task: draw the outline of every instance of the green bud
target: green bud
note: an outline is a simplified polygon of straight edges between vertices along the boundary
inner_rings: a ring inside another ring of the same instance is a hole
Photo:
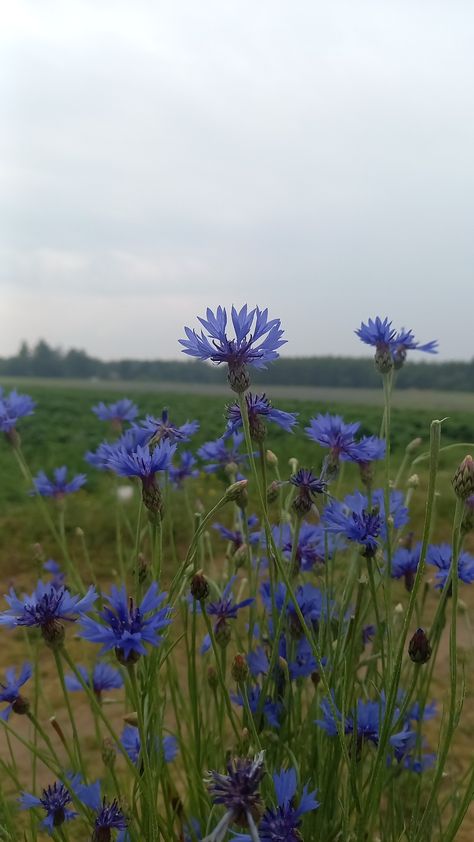
[[[465,500],[474,493],[474,462],[471,455],[467,455],[463,460],[456,471],[452,480],[453,488],[457,497],[462,500]]]

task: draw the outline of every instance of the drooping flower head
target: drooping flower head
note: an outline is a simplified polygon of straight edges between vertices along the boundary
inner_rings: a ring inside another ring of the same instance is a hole
[[[57,588],[50,583],[46,584],[39,579],[35,591],[29,596],[25,594],[20,599],[12,588],[5,598],[10,608],[0,614],[0,624],[12,628],[20,626],[40,628],[43,637],[48,644],[53,646],[61,644],[64,637],[64,627],[60,621],[73,622],[85,612],[90,610],[98,596],[94,587],[90,587],[84,596],[74,596],[64,586]]]
[[[80,634],[87,640],[102,644],[102,654],[114,648],[119,661],[126,665],[136,662],[140,656],[146,654],[146,643],[157,648],[163,639],[160,634],[171,622],[171,610],[169,606],[160,607],[165,601],[168,594],[159,591],[157,583],[154,581],[137,607],[132,597],[128,597],[124,585],[119,589],[112,585],[110,596],[104,597],[108,604],[99,614],[101,622],[88,616],[82,617]]]
[[[178,426],[172,423],[169,417],[168,409],[164,407],[161,417],[157,418],[147,414],[146,420],[139,425],[148,435],[148,443],[151,444],[162,441],[167,440],[173,443],[184,443],[189,442],[191,436],[199,430],[199,423],[197,420],[189,421],[182,425]]]
[[[213,803],[226,806],[227,810],[223,820],[223,827],[229,827],[232,823],[242,827],[248,827],[250,822],[258,822],[262,813],[262,802],[259,787],[265,773],[263,752],[259,752],[254,759],[237,757],[227,761],[227,774],[223,774],[216,771],[210,771],[206,783]]]
[[[15,446],[19,441],[18,434],[16,430],[16,425],[20,418],[33,414],[36,404],[31,397],[25,394],[20,394],[16,390],[12,390],[7,396],[0,387],[0,430],[4,432],[8,440]]]
[[[302,468],[295,474],[291,476],[289,482],[297,488],[297,495],[293,503],[293,507],[297,514],[301,517],[308,513],[314,507],[316,495],[325,493],[327,486],[327,482],[321,477],[317,477],[310,469]]]
[[[8,668],[5,672],[6,683],[0,682],[0,702],[7,702],[7,707],[0,712],[0,719],[7,721],[12,711],[18,714],[26,714],[29,709],[29,702],[20,694],[20,688],[31,678],[32,672],[32,667],[30,663],[24,663],[19,671],[18,676],[15,668]]]
[[[316,799],[316,790],[309,792],[308,786],[304,785],[299,802],[296,797],[297,789],[297,778],[295,769],[291,768],[287,770],[283,769],[272,775],[276,797],[276,806],[272,808],[266,808],[258,828],[260,842],[301,842],[302,838],[300,831],[302,816],[306,813],[313,811],[321,805]],[[235,842],[252,842],[251,837],[247,835],[237,835]]]
[[[442,589],[451,573],[452,563],[452,547],[448,544],[442,544],[440,545],[432,545],[428,547],[426,558],[427,563],[438,568],[438,572],[435,577],[437,582],[436,587]],[[474,556],[465,551],[460,553],[458,560],[458,572],[459,580],[467,584],[474,582]]]
[[[196,466],[198,463],[190,451],[182,451],[180,454],[180,461],[178,465],[172,464],[169,469],[169,477],[175,488],[181,488],[185,480],[189,478],[195,478],[199,477],[199,471]]]
[[[292,432],[293,428],[297,422],[297,417],[298,413],[291,413],[275,409],[265,394],[255,395],[248,393],[245,397],[249,422],[250,432],[252,439],[257,442],[262,442],[266,435],[266,429],[265,420],[275,424],[288,432]],[[238,401],[227,406],[226,414],[228,421],[228,431],[226,434],[234,433],[243,426],[241,411]]]
[[[92,674],[84,667],[78,664],[77,669],[87,686],[91,687],[99,700],[104,691],[121,688],[123,685],[123,679],[120,671],[104,661],[98,661],[93,668]],[[65,675],[65,682],[68,690],[73,692],[84,690],[83,685],[75,675]]]
[[[186,339],[179,340],[186,354],[202,360],[210,360],[218,364],[228,363],[228,378],[232,389],[237,392],[244,392],[250,384],[247,366],[252,366],[259,369],[265,368],[267,362],[276,359],[279,355],[277,349],[287,341],[282,339],[283,332],[279,319],[268,320],[268,309],[262,311],[257,307],[248,312],[246,304],[238,311],[232,306],[231,316],[235,337],[230,339],[227,335],[227,314],[225,309],[219,306],[215,315],[209,307],[206,314],[207,318],[198,318],[208,335],[201,330],[200,334],[185,326]]]
[[[24,809],[30,809],[41,808],[46,812],[46,816],[43,820],[42,825],[52,836],[54,829],[75,818],[77,813],[70,809],[72,802],[71,795],[68,789],[62,782],[57,781],[44,789],[40,798],[29,793],[23,792],[20,799],[20,806]]]
[[[141,742],[139,730],[133,726],[128,725],[124,727],[121,736],[121,742],[123,749],[133,764],[137,764],[139,759],[141,748]],[[178,751],[178,746],[176,737],[172,735],[167,735],[162,738],[161,745],[162,756],[166,764],[170,763],[176,758]],[[160,752],[160,743],[156,737],[155,744],[155,750]]]
[[[139,411],[137,406],[129,399],[123,398],[114,403],[106,404],[102,402],[92,408],[92,412],[102,421],[110,421],[115,428],[120,430],[124,421],[129,422],[133,422],[138,415]]]
[[[58,500],[63,499],[65,495],[73,493],[79,490],[86,483],[86,476],[82,474],[75,475],[68,483],[67,478],[68,469],[65,465],[61,467],[53,470],[53,480],[49,479],[44,471],[40,471],[33,480],[34,488],[32,492],[47,497],[52,497]]]

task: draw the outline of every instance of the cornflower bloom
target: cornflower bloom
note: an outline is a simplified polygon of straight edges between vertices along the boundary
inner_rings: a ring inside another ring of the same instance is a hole
[[[427,563],[438,568],[438,572],[435,577],[437,582],[436,587],[442,589],[451,573],[452,563],[452,547],[448,544],[442,544],[440,545],[432,545],[428,547],[426,558]],[[464,551],[460,553],[458,560],[458,574],[459,580],[467,584],[471,584],[474,580],[474,556]]]
[[[341,416],[327,413],[318,415],[310,420],[310,425],[304,429],[309,438],[316,442],[322,447],[329,448],[330,453],[325,465],[326,469],[331,476],[337,473],[339,461],[350,461],[360,463],[365,463],[382,458],[385,452],[385,443],[375,436],[365,437],[357,441],[355,437],[361,427],[360,422],[346,423]]]
[[[326,536],[323,527],[319,524],[313,524],[303,521],[300,526],[295,554],[295,561],[297,569],[306,572],[310,570],[318,563],[323,564],[326,559],[326,542],[328,559],[332,557],[337,541],[331,536]],[[292,557],[294,538],[290,525],[286,523],[272,527],[272,533],[275,544],[280,548],[284,557],[289,561]]]
[[[228,625],[228,621],[237,619],[238,615],[238,611],[254,602],[254,598],[247,598],[235,604],[232,592],[233,585],[236,580],[236,576],[232,576],[221,595],[220,599],[207,605],[207,613],[216,618],[214,628],[214,633],[218,641],[221,645],[225,645],[229,642],[230,630]]]
[[[368,701],[358,700],[355,709],[342,722],[342,716],[339,710],[335,706],[336,716],[327,698],[323,700],[320,705],[323,716],[323,720],[316,720],[316,724],[330,736],[335,737],[338,732],[338,723],[342,726],[344,733],[354,736],[356,743],[357,758],[359,757],[363,746],[367,741],[377,746],[379,742],[381,730],[385,714],[385,700],[383,696],[379,701]],[[390,736],[389,743],[396,753],[404,752],[410,743],[414,732],[405,726],[402,730]],[[393,717],[393,726],[398,721],[399,712],[396,708]]]
[[[106,404],[102,402],[92,408],[92,412],[102,421],[110,421],[117,429],[121,429],[122,422],[133,422],[139,412],[138,408],[130,399],[124,398],[114,403]]]
[[[416,341],[412,331],[403,329],[399,332],[392,328],[392,322],[386,318],[382,321],[378,316],[375,320],[369,319],[367,324],[363,323],[355,332],[364,343],[374,346],[376,350],[375,360],[376,366],[381,373],[387,373],[392,367],[399,368],[404,364],[407,350],[417,350],[429,353],[437,353],[437,341],[432,341],[423,345]]]
[[[255,395],[248,393],[245,397],[249,422],[250,432],[252,439],[257,442],[262,442],[266,435],[266,429],[265,420],[273,423],[288,432],[292,432],[293,428],[297,422],[297,417],[298,413],[291,413],[275,409],[267,398],[265,394]],[[226,413],[228,421],[228,431],[225,435],[229,435],[236,432],[243,424],[241,410],[238,402],[234,402],[227,407]]]
[[[60,621],[73,622],[85,612],[90,610],[98,595],[92,585],[83,597],[73,595],[63,586],[56,588],[50,583],[45,584],[39,579],[35,591],[29,596],[25,594],[21,599],[17,596],[13,588],[5,598],[9,606],[7,610],[0,613],[0,625],[4,625],[10,628],[25,626],[39,628],[45,641],[51,646],[57,646],[62,644],[64,637],[64,627]]]
[[[121,736],[121,744],[126,754],[134,765],[138,764],[141,748],[141,741],[138,728],[128,725],[124,727]],[[178,746],[176,737],[172,735],[162,737],[161,748],[163,758],[166,763],[170,763],[176,758],[178,751]],[[155,748],[157,752],[160,750],[160,744],[156,737],[155,744]]]
[[[7,721],[12,711],[17,714],[26,714],[29,709],[29,703],[20,693],[20,688],[31,678],[32,672],[32,667],[30,663],[24,663],[20,670],[17,677],[15,668],[9,668],[5,670],[6,682],[0,682],[0,702],[7,702],[7,707],[0,712],[0,719]]]
[[[391,350],[395,369],[400,369],[405,362],[408,350],[416,350],[432,354],[438,353],[438,341],[436,340],[423,344],[416,341],[413,332],[402,328],[400,332],[396,334],[394,339],[391,344]]]
[[[315,504],[316,495],[325,493],[327,486],[327,482],[321,477],[315,476],[310,469],[302,468],[295,474],[291,476],[289,482],[298,489],[296,497],[292,504],[297,515],[301,517],[309,512]]]
[[[40,495],[46,497],[53,497],[58,500],[62,499],[67,495],[77,491],[86,483],[86,476],[82,474],[75,475],[68,483],[67,478],[68,469],[65,465],[61,467],[53,470],[54,479],[50,480],[47,476],[44,471],[40,471],[33,480],[34,488],[31,493]]]
[[[199,470],[195,467],[197,463],[196,460],[190,451],[184,451],[180,453],[180,462],[178,466],[170,465],[169,470],[169,477],[175,488],[181,488],[185,480],[189,478],[195,478],[199,477]]]
[[[55,589],[59,589],[65,585],[66,574],[61,570],[60,565],[56,561],[52,559],[48,559],[43,565],[43,570],[51,575],[51,578],[49,584],[53,586]]]
[[[149,436],[147,431],[137,426],[133,426],[125,431],[116,441],[112,443],[105,441],[100,444],[95,452],[89,451],[85,454],[85,460],[99,470],[109,470],[114,471],[114,460],[117,454],[123,454],[124,451],[130,455],[134,454],[138,446],[142,447],[147,444]]]
[[[217,522],[213,524],[213,528],[219,533],[221,537],[231,543],[233,548],[234,553],[242,546],[244,545],[246,539],[243,531],[239,528],[232,530]],[[258,543],[260,539],[260,532],[249,532],[249,543],[253,545]],[[247,524],[249,530],[258,523],[258,518],[254,515],[250,515],[247,519]],[[244,513],[242,513],[242,517],[245,517]]]
[[[379,544],[378,539],[382,530],[382,520],[377,509],[356,511],[352,511],[343,504],[336,500],[331,500],[324,510],[323,515],[323,522],[327,532],[342,536],[352,542],[357,543],[363,548],[363,555],[368,558],[374,557]]]
[[[406,591],[412,591],[416,574],[419,564],[421,552],[421,544],[419,541],[415,546],[410,548],[404,547],[398,547],[392,557],[391,570],[391,577],[398,579],[403,578],[405,582]]]
[[[214,473],[222,469],[227,473],[233,473],[240,477],[238,473],[238,466],[246,462],[248,456],[239,452],[239,448],[244,440],[243,434],[234,433],[232,437],[232,442],[229,447],[227,438],[221,437],[214,441],[206,442],[198,451],[198,455],[202,461],[211,463],[204,466],[205,473]]]
[[[0,430],[4,432],[11,444],[16,445],[20,442],[16,429],[16,425],[20,418],[28,416],[33,414],[36,404],[31,397],[25,394],[20,394],[16,390],[12,390],[9,395],[6,395],[0,386]]]
[[[127,830],[128,822],[116,798],[110,801],[105,797],[101,797],[101,786],[100,781],[97,781],[89,785],[81,785],[75,788],[75,793],[78,798],[85,806],[94,811],[94,830],[92,838],[92,842],[111,842],[112,836],[112,831],[118,830],[122,832],[118,838],[123,838],[123,832]]]
[[[132,597],[128,598],[124,585],[119,589],[112,585],[110,596],[104,597],[108,604],[99,614],[100,622],[88,616],[82,616],[80,635],[91,642],[102,644],[101,654],[114,649],[119,662],[127,666],[136,662],[141,655],[146,654],[146,644],[156,647],[162,642],[161,632],[171,623],[171,610],[169,606],[160,607],[167,597],[167,593],[159,592],[157,583],[153,582],[138,606],[135,605]]]
[[[130,453],[123,448],[117,449],[108,459],[109,467],[121,476],[138,477],[142,484],[142,497],[144,505],[152,515],[161,515],[163,504],[161,491],[156,480],[156,473],[169,470],[172,458],[177,446],[172,444],[167,439],[156,444],[153,449],[148,445],[142,447],[138,445],[134,451]]]
[[[199,422],[195,420],[191,422],[189,421],[179,427],[170,421],[167,408],[164,408],[160,419],[147,414],[145,421],[138,426],[146,432],[148,437],[147,441],[151,444],[162,441],[167,440],[173,443],[184,443],[189,442],[191,436],[199,430]]]
[[[274,701],[268,696],[264,699],[262,711],[263,718],[269,727],[278,728],[280,724],[280,717],[283,710],[282,704]],[[254,717],[259,709],[261,703],[260,701],[262,690],[257,684],[251,688],[247,688],[247,697],[250,710]],[[244,699],[241,693],[231,694],[231,698],[234,703],[240,707],[244,707]],[[256,722],[257,730],[263,723]]]
[[[76,666],[78,671],[82,677],[86,685],[92,688],[99,701],[104,690],[118,689],[122,687],[124,682],[120,671],[103,661],[98,661],[93,668],[92,675],[86,668],[81,665]],[[84,690],[83,686],[79,680],[75,675],[65,675],[65,682],[68,690],[73,692]]]
[[[46,816],[41,823],[51,836],[55,829],[59,827],[66,822],[75,818],[77,814],[68,807],[73,803],[69,789],[61,782],[57,781],[43,789],[41,798],[39,798],[30,793],[22,792],[20,800],[20,805],[22,809],[30,809],[41,808],[46,812]],[[74,787],[80,783],[80,776],[73,776],[71,779],[71,786]]]
[[[256,826],[262,814],[263,807],[259,787],[265,773],[263,757],[265,753],[261,752],[253,759],[247,758],[233,758],[227,762],[227,774],[222,774],[215,771],[210,771],[206,783],[213,803],[227,807],[226,813],[215,829],[203,842],[222,842],[226,835],[228,828],[233,824],[251,829],[251,840],[259,840]]]
[[[296,798],[297,786],[296,769],[291,768],[287,770],[281,769],[280,772],[272,774],[276,797],[276,807],[266,809],[258,826],[258,831],[260,842],[297,842],[302,839],[299,829],[304,814],[315,810],[321,805],[316,799],[317,790],[309,792],[307,784],[304,787],[298,803]],[[252,842],[251,837],[245,834],[235,836],[234,842]]]
[[[207,333],[207,337],[202,330],[199,336],[195,330],[185,327],[186,339],[178,340],[184,349],[183,353],[202,360],[210,360],[218,364],[228,363],[228,380],[232,389],[239,393],[243,392],[251,385],[247,367],[252,366],[258,369],[266,368],[265,364],[279,356],[277,349],[287,341],[282,339],[283,332],[279,319],[268,320],[268,309],[262,310],[257,307],[248,312],[245,304],[239,312],[232,306],[231,316],[236,338],[229,339],[226,332],[227,324],[227,314],[225,308],[218,307],[215,316],[211,309],[207,308],[206,319],[198,318]]]

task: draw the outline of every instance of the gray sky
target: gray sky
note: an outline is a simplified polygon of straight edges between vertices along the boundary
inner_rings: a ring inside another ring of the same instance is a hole
[[[427,0],[257,0],[109,0],[0,0],[0,355],[15,352],[22,337],[34,342],[42,335],[55,345],[83,347],[100,357],[178,357],[183,324],[194,326],[207,305],[258,304],[281,318],[286,331],[285,354],[366,353],[352,331],[369,316],[389,315],[397,326],[412,327],[420,340],[440,339],[442,359],[473,357],[474,162],[474,3]]]

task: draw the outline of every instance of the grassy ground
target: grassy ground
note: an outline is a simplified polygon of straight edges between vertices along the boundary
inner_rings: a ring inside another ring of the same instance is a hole
[[[24,420],[21,429],[24,451],[33,473],[66,464],[73,472],[84,471],[88,474],[87,487],[66,503],[66,535],[74,562],[86,570],[88,553],[101,579],[108,582],[119,576],[116,549],[118,511],[125,560],[131,553],[134,539],[133,526],[138,500],[137,491],[129,502],[116,505],[116,483],[84,463],[83,456],[88,449],[94,449],[106,434],[107,428],[89,409],[100,400],[113,400],[125,395],[134,396],[142,413],[158,414],[165,405],[177,424],[196,417],[201,423],[201,430],[192,441],[192,449],[222,433],[224,426],[224,407],[230,392],[204,394],[201,389],[167,384],[163,389],[146,384],[86,384],[74,382],[52,381],[45,383],[16,381],[17,388],[32,394],[38,404],[35,416]],[[44,557],[57,556],[57,550],[49,536],[39,512],[36,499],[27,495],[28,485],[20,476],[11,449],[0,441],[0,583],[4,591],[13,581],[18,588],[31,586],[38,563],[39,543]],[[285,390],[280,399],[274,401],[279,408],[299,411],[301,425],[292,437],[277,431],[269,434],[268,446],[279,454],[282,477],[289,476],[288,459],[294,456],[303,464],[319,468],[323,452],[305,437],[303,428],[315,413],[328,411],[342,413],[347,421],[361,420],[363,434],[378,433],[380,428],[380,396],[356,390],[337,390],[338,401],[334,400],[332,390],[316,390],[310,395],[298,389],[299,399]],[[444,417],[455,406],[444,426],[444,445],[472,441],[474,434],[472,418],[473,399],[466,395],[458,396],[459,400],[433,393],[411,395],[411,405],[400,404],[408,395],[402,392],[396,400],[392,419],[395,465],[400,462],[405,445],[419,435],[423,441],[416,455],[428,449],[429,423],[433,416]],[[465,711],[458,730],[457,750],[447,771],[451,779],[461,775],[472,758],[472,737],[474,733],[470,649],[471,643],[469,619],[474,602],[474,586],[462,585],[460,596],[467,608],[460,617],[460,658],[468,664]],[[434,541],[449,540],[453,498],[449,480],[456,465],[469,449],[460,447],[446,453],[441,460]],[[182,499],[176,496],[170,507],[178,557],[184,549],[191,531],[191,524]],[[427,480],[426,463],[422,462],[406,471],[420,473],[420,486],[415,493],[413,509],[413,527],[418,539],[421,528]],[[220,496],[222,485],[217,477],[202,474],[196,484],[196,495],[208,508]],[[24,649],[23,636],[4,633],[4,645],[0,653],[0,667],[15,661]],[[439,701],[443,704],[448,678],[448,658],[445,650],[436,677]],[[64,719],[58,684],[53,681],[48,687],[47,697],[49,708]],[[349,492],[357,482],[357,468],[347,465],[342,484]],[[457,839],[467,842],[474,838],[474,819],[472,815]],[[42,665],[42,683],[51,679],[52,665],[49,653],[45,653]],[[85,703],[78,702],[85,731],[90,731],[89,715]],[[122,706],[112,708],[117,728],[121,722]],[[171,573],[176,561],[169,552],[166,572]],[[27,770],[26,757],[19,752],[19,767]],[[213,537],[216,556],[223,552],[223,546]],[[57,508],[52,504],[48,507],[54,519],[58,518]],[[474,553],[474,541],[469,537],[466,548]],[[271,395],[283,392],[281,388],[271,390]]]

